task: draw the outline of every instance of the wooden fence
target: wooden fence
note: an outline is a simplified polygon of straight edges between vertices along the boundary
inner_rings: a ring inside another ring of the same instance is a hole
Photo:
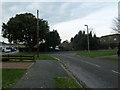
[[[11,55],[7,54],[9,55],[2,55],[2,61],[17,60],[21,60],[19,61],[27,60],[31,60],[35,62],[35,56],[33,55]]]

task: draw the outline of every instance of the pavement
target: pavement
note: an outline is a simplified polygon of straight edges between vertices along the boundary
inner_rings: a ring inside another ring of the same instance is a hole
[[[53,56],[60,59],[72,73],[76,76],[78,80],[83,82],[87,87],[92,88],[117,88],[119,87],[120,89],[120,70],[119,66],[120,62],[116,61],[112,61],[99,59],[95,58],[88,58],[80,56],[75,55],[76,53],[80,53],[80,51],[76,51],[78,52],[69,52],[59,53],[61,52],[55,53],[48,53],[47,55]]]
[[[54,88],[54,78],[59,77],[69,77],[67,73],[66,72],[57,61],[49,60],[36,60],[36,62],[30,67],[28,71],[18,82],[14,87],[15,88]]]
[[[0,68],[24,68],[22,69],[26,68],[29,68],[33,63],[32,62],[28,63],[18,62],[5,62],[0,64]]]

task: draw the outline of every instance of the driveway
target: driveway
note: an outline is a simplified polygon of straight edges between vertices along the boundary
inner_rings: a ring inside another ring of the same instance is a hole
[[[120,71],[118,70],[118,66],[119,62],[115,61],[102,60],[98,59],[89,58],[78,56],[77,56],[74,54],[79,52],[67,52],[59,53],[61,52],[57,53],[48,54],[46,55],[50,55],[60,59],[69,69],[72,73],[74,73],[79,80],[83,82],[90,88],[117,88],[118,86],[118,84],[120,80],[117,79],[120,79],[118,76],[120,76]]]

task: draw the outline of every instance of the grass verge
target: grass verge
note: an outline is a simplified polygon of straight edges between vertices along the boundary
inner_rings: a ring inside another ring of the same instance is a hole
[[[59,61],[57,59],[51,56],[45,55],[41,55],[37,56],[36,54],[35,58],[36,56],[36,60],[52,60]]]
[[[101,59],[114,61],[120,61],[119,57],[118,59],[116,58],[105,57],[103,58],[99,58]]]
[[[56,77],[58,78],[54,78],[55,84],[55,88],[83,88],[77,83],[76,82],[74,79],[70,78]]]
[[[88,53],[77,53],[76,55],[84,56],[93,58],[99,56],[105,56],[114,55],[118,52],[114,50],[115,51],[91,51],[90,53],[86,52]]]
[[[27,69],[2,69],[2,88],[12,88],[17,82],[27,71]]]

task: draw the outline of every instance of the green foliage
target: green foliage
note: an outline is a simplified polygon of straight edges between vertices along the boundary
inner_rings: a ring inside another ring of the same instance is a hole
[[[65,78],[59,77],[54,79],[55,81],[55,88],[82,88],[78,83],[77,84],[75,80],[70,78]]]
[[[37,37],[36,36],[37,31],[36,33],[37,23],[36,25],[37,20],[33,14],[29,13],[24,13],[26,14],[21,14],[17,15],[14,17],[10,18],[8,22],[6,23],[8,24],[3,23],[2,28],[2,34],[3,32],[2,36],[5,38],[9,38],[8,39],[9,42],[18,43],[22,42],[23,43],[27,46],[31,47],[35,46],[37,41],[36,40]],[[46,34],[49,32],[49,28],[48,23],[46,20],[40,19],[39,20],[39,39],[41,42],[44,38],[45,39]]]
[[[87,34],[85,34],[85,31],[81,32],[83,31],[79,31],[78,34],[76,34],[74,38],[71,38],[71,42],[74,49],[77,50],[86,50],[88,48],[87,44],[88,46],[87,38]],[[99,43],[99,39],[100,38],[96,37],[95,33],[93,36],[91,31],[89,34],[89,46],[91,50],[98,49]]]
[[[27,69],[2,69],[2,88],[12,88],[17,82],[27,71]]]
[[[116,51],[93,51],[89,53],[88,52],[86,53],[77,53],[77,55],[89,57],[93,58],[99,56],[103,56],[116,55]]]
[[[59,45],[61,40],[59,35],[57,31],[58,30],[54,30],[50,32],[49,32],[46,37],[46,44],[48,48],[50,47],[54,47],[52,48],[55,49],[55,46]]]
[[[120,61],[120,58],[113,58],[109,57],[105,57],[103,58],[99,58],[101,59],[114,61]]]
[[[120,44],[119,42],[118,47],[117,55],[120,56]]]

